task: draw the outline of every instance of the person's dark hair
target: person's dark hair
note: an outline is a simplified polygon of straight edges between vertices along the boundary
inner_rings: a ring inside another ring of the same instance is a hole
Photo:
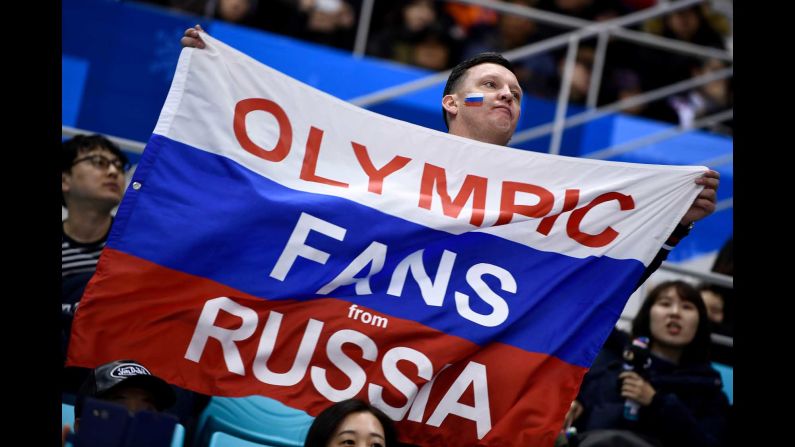
[[[721,295],[723,294],[723,289],[719,286],[709,283],[701,283],[696,286],[696,289],[699,293],[703,291],[709,291],[714,293],[722,299],[725,298]]]
[[[684,349],[680,360],[683,364],[704,362],[708,360],[710,341],[709,321],[705,305],[701,296],[695,287],[683,281],[668,281],[659,284],[650,291],[633,322],[632,330],[633,338],[645,336],[654,342],[650,327],[650,314],[651,308],[660,298],[663,292],[674,287],[682,300],[693,303],[696,307],[699,319],[696,333],[693,339]]]
[[[343,420],[350,414],[365,412],[369,413],[376,417],[380,423],[384,431],[384,438],[385,447],[394,447],[398,446],[397,437],[397,433],[392,420],[380,410],[365,402],[357,399],[349,399],[334,404],[322,411],[315,419],[309,429],[304,445],[304,447],[325,447]]]
[[[88,152],[97,148],[107,150],[117,157],[124,165],[126,170],[129,163],[127,156],[121,150],[117,145],[104,136],[97,134],[91,135],[77,135],[70,139],[62,143],[61,160],[62,173],[69,173],[76,158],[83,153]],[[62,193],[62,205],[66,206],[65,198]]]
[[[724,244],[720,250],[715,260],[711,269],[714,272],[723,274],[733,276],[733,237],[730,237]]]
[[[458,64],[453,68],[445,86],[443,93],[443,97],[449,94],[455,90],[463,77],[470,68],[486,63],[491,63],[503,66],[515,74],[512,63],[506,59],[500,54],[496,52],[484,52],[477,55]],[[449,131],[449,124],[446,111],[442,107],[442,114],[446,126]]]
[[[663,23],[662,36],[682,41],[684,36],[678,36],[674,31],[671,25],[671,18],[676,14],[685,14],[691,11],[696,18],[698,23],[695,33],[687,40],[691,43],[722,49],[727,48],[722,34],[712,24],[705,13],[704,5],[694,5],[671,13],[667,15],[663,18]]]

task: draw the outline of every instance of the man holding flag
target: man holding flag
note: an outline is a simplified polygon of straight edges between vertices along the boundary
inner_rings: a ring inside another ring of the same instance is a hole
[[[397,420],[402,441],[428,445],[551,445],[583,377],[638,282],[663,259],[658,251],[677,225],[686,226],[714,211],[717,173],[698,167],[664,167],[557,157],[504,148],[519,121],[521,90],[508,62],[495,54],[464,62],[452,72],[442,102],[449,136],[364,111],[294,81],[211,38],[191,28],[182,44],[206,50],[184,49],[165,106],[116,220],[106,252],[77,313],[69,361],[87,367],[122,355],[139,359],[167,381],[208,394],[230,396],[262,394],[315,415],[331,403],[359,396]],[[115,336],[112,346],[101,341]]]

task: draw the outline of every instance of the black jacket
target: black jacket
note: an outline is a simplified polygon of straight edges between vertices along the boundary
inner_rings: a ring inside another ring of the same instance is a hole
[[[612,351],[603,351],[591,370],[586,374],[577,399],[584,405],[584,412],[575,423],[579,432],[600,429],[627,429],[658,439],[666,446],[722,446],[728,444],[729,404],[723,391],[720,376],[708,363],[689,365],[676,365],[654,356],[645,377],[657,391],[650,405],[641,408],[638,422],[631,422],[623,418],[624,399],[620,395],[620,381],[618,377],[622,370],[622,361],[619,353]]]

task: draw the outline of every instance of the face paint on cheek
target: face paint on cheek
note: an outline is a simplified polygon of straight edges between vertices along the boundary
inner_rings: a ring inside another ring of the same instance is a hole
[[[470,93],[465,96],[464,104],[467,106],[479,107],[483,105],[484,95],[483,93]]]

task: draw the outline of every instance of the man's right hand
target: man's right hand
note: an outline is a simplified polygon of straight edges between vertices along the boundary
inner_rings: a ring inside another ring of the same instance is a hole
[[[205,43],[201,39],[199,35],[199,31],[204,31],[199,24],[198,24],[193,27],[186,30],[183,37],[179,40],[183,47],[189,47],[202,49],[205,48]]]

